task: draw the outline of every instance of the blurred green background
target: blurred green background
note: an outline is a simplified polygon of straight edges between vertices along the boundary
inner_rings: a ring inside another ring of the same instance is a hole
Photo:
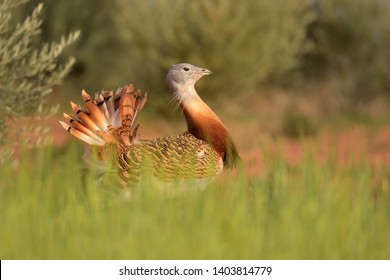
[[[390,2],[386,0],[245,0],[241,1],[219,0],[149,0],[84,1],[80,0],[0,0],[0,222],[0,258],[150,258],[190,258],[365,259],[390,259],[390,113]],[[168,198],[152,192],[134,203],[123,202],[101,192],[99,184],[91,178],[81,181],[81,162],[82,146],[59,127],[60,111],[70,112],[69,100],[80,102],[81,88],[91,93],[104,89],[115,89],[130,82],[148,93],[148,102],[140,118],[142,138],[150,138],[182,132],[185,128],[184,120],[174,107],[165,84],[165,75],[171,64],[185,62],[210,69],[214,74],[199,81],[197,89],[201,96],[218,114],[230,130],[242,157],[242,165],[235,172],[226,172],[203,193],[184,198]]]
[[[290,103],[294,103],[295,96],[303,95],[309,98],[323,119],[334,113],[367,113],[364,109],[359,111],[367,102],[388,103],[389,89],[389,52],[390,40],[389,23],[390,3],[382,0],[318,0],[256,1],[246,0],[239,4],[227,0],[205,1],[162,0],[146,1],[137,0],[95,1],[91,3],[82,0],[64,1],[48,1],[31,0],[8,11],[16,15],[13,22],[23,19],[40,3],[45,4],[41,15],[40,33],[34,36],[33,46],[41,46],[43,42],[58,41],[60,37],[80,29],[82,35],[72,44],[64,48],[60,60],[72,56],[76,59],[70,74],[53,98],[61,103],[77,96],[82,88],[93,93],[103,88],[111,89],[130,82],[152,95],[148,110],[164,116],[169,115],[167,108],[169,98],[165,84],[165,75],[170,65],[180,62],[187,62],[211,69],[215,74],[207,82],[201,81],[197,87],[206,101],[215,102],[216,106],[221,105],[220,100],[235,102],[237,96],[255,98],[259,95],[266,96],[270,88],[286,93]]]

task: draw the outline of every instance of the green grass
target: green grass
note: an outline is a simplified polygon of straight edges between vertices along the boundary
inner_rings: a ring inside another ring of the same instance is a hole
[[[223,183],[216,181],[204,191],[191,195],[171,198],[152,191],[145,191],[134,202],[127,202],[110,195],[89,177],[82,187],[80,156],[81,148],[77,143],[62,150],[47,149],[33,152],[26,152],[18,164],[2,165],[0,172],[0,259],[390,259],[390,189],[388,172],[384,170],[374,170],[364,164],[340,168],[331,160],[321,165],[315,162],[308,152],[301,165],[290,167],[280,159],[270,156],[264,164],[266,167],[262,176],[247,178],[242,172]],[[145,189],[154,190],[145,185]]]

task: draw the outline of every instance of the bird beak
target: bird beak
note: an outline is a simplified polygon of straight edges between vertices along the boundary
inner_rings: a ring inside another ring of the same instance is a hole
[[[207,69],[201,69],[201,73],[204,75],[209,75],[213,73],[209,70]]]

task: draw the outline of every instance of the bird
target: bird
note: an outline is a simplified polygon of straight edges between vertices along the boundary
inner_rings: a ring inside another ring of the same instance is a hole
[[[162,137],[150,140],[140,139],[139,126],[136,121],[147,100],[147,93],[142,94],[140,89],[135,89],[133,83],[120,88],[115,92],[103,90],[95,94],[94,100],[85,90],[81,90],[85,106],[84,108],[71,101],[71,106],[75,116],[63,114],[68,123],[60,121],[62,127],[75,137],[83,141],[87,145],[83,156],[84,162],[91,162],[91,153],[95,154],[103,171],[106,162],[113,162],[122,188],[142,183],[145,169],[151,170],[150,175],[159,182],[171,182],[215,178],[225,169],[233,169],[240,160],[237,149],[232,137],[220,119],[208,105],[201,99],[195,88],[196,82],[204,76],[212,74],[210,70],[192,65],[188,63],[180,63],[170,66],[166,78],[167,86],[174,100],[183,112],[187,125],[187,131],[179,134]]]

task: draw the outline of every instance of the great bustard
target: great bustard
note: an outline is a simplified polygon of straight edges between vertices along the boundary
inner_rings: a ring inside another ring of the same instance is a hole
[[[227,129],[218,117],[199,96],[196,91],[194,85],[202,76],[211,74],[210,70],[197,67],[187,63],[174,64],[169,70],[166,78],[167,86],[184,113],[187,123],[188,129],[185,133],[149,140],[140,140],[138,134],[138,125],[135,125],[135,120],[146,103],[147,95],[142,95],[140,90],[134,90],[133,85],[126,86],[117,90],[116,93],[103,91],[97,93],[94,100],[83,90],[82,95],[86,105],[86,110],[71,102],[75,117],[64,114],[70,125],[61,122],[62,126],[74,136],[80,139],[90,146],[86,149],[97,150],[98,159],[104,162],[113,158],[118,164],[121,181],[130,184],[140,182],[143,164],[152,168],[154,177],[161,181],[173,181],[182,179],[207,178],[216,176],[225,168],[233,168],[239,159],[236,147]]]

